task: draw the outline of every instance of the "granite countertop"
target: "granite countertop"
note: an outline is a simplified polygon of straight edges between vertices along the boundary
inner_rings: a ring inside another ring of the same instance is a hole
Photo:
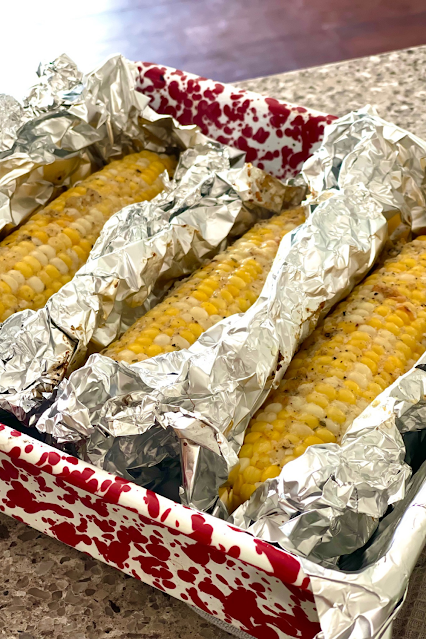
[[[426,46],[394,52],[282,74],[240,82],[237,86],[338,116],[369,104],[375,106],[382,117],[426,139],[426,118],[418,116],[423,112],[426,96],[426,86],[424,80],[424,70],[426,66]]]
[[[6,639],[38,639],[44,637],[52,639],[227,639],[230,635],[205,621],[183,603],[50,538],[0,513],[0,553],[1,557],[0,596],[0,637]],[[426,46],[378,56],[241,82],[238,86],[330,113],[340,115],[369,103],[376,106],[382,116],[426,138],[426,119],[417,117],[423,108],[426,90],[422,90],[426,55]],[[394,627],[394,639],[422,639],[426,617],[425,601],[417,593],[426,591],[426,554],[423,554],[413,576],[406,603]]]

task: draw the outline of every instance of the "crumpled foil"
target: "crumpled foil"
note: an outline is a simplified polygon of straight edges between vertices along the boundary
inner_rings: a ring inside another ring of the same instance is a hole
[[[380,207],[362,186],[349,187],[317,207],[307,222],[283,239],[259,300],[244,314],[232,316],[210,328],[187,350],[169,353],[132,365],[116,362],[102,355],[92,355],[85,366],[76,371],[59,386],[55,403],[40,419],[36,427],[61,441],[77,441],[82,438],[89,438],[86,449],[87,458],[101,466],[145,485],[151,468],[165,459],[165,447],[175,455],[181,447],[184,483],[182,498],[186,503],[204,509],[212,507],[217,499],[217,489],[237,459],[236,453],[241,445],[246,424],[252,412],[265,398],[271,386],[278,382],[299,343],[313,330],[319,320],[370,269],[386,238],[386,222]]]
[[[143,148],[161,152],[174,148],[186,149],[201,140],[197,126],[180,126],[169,116],[159,116],[148,106],[149,98],[135,90],[135,81],[138,73],[136,64],[119,55],[111,57],[102,66],[85,76],[77,68],[74,62],[64,54],[51,63],[38,68],[39,82],[32,89],[22,106],[9,96],[0,95],[0,180],[0,231],[9,232],[39,207],[45,204],[62,190],[85,177],[94,169],[99,169],[111,158]]]
[[[326,128],[325,137],[319,150],[312,155],[304,164],[302,172],[314,195],[326,197],[330,189],[341,189],[349,185],[364,184],[376,201],[381,202],[385,216],[390,218],[396,210],[400,211],[403,220],[416,235],[426,232],[426,183],[425,176],[426,154],[426,142],[409,132],[380,118],[373,107],[367,106],[338,119]]]
[[[376,531],[372,541],[367,547],[341,559],[338,571],[325,562],[315,563],[309,559],[301,558],[302,567],[310,579],[323,631],[317,639],[378,639],[384,636],[403,603],[410,575],[426,542],[426,462],[424,462],[410,480],[411,468],[404,462],[405,448],[400,434],[411,433],[411,441],[405,436],[407,455],[414,449],[414,456],[423,448],[422,459],[425,459],[426,391],[426,357],[422,356],[416,366],[398,380],[388,389],[356,420],[345,438],[342,458],[350,459],[352,473],[339,482],[339,490],[354,495],[356,491],[363,497],[357,507],[348,500],[348,514],[334,516],[329,529],[337,530],[346,527],[351,518],[353,529],[364,528],[364,521],[375,520],[371,527]],[[367,485],[362,456],[381,460],[370,468],[373,472],[371,487]],[[395,507],[378,523],[377,517],[383,517],[388,507],[387,501]],[[386,475],[384,482],[379,479],[380,470]],[[390,466],[383,463],[387,456],[390,460]],[[313,507],[320,506],[321,496]],[[364,474],[365,485],[359,480]],[[384,442],[385,450],[378,449]],[[326,532],[330,538],[334,535]]]

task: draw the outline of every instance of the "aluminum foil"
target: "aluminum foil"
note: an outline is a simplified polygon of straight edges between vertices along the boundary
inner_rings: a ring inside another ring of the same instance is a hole
[[[363,519],[375,520],[373,527],[376,531],[372,543],[358,552],[340,559],[338,571],[323,563],[315,563],[309,559],[301,559],[302,567],[310,577],[322,628],[322,636],[326,639],[354,639],[365,638],[378,639],[384,636],[403,602],[410,575],[426,542],[426,462],[423,463],[410,480],[411,468],[404,462],[405,448],[400,434],[404,433],[408,459],[412,462],[419,455],[425,460],[424,438],[426,421],[426,357],[423,356],[415,367],[381,395],[355,422],[345,438],[343,456],[348,456],[348,451],[352,449],[351,463],[352,473],[346,484],[346,491],[354,494],[356,490],[364,497],[355,509],[354,503],[348,505],[349,513],[333,518],[333,529],[345,528],[350,517],[362,523]],[[362,455],[386,457],[394,449],[393,462],[389,467],[380,463],[373,467],[372,485],[369,503],[359,478],[364,474]],[[400,489],[388,494],[389,479],[381,482],[378,478],[380,468],[386,477],[400,475]],[[385,515],[389,503],[395,506],[379,523],[376,518]],[[387,450],[377,449],[380,438],[381,433]],[[377,438],[370,448],[371,437]]]
[[[40,419],[36,427],[61,441],[77,441],[83,437],[87,439],[86,458],[109,470],[146,484],[150,468],[163,461],[165,444],[174,455],[181,448],[184,481],[182,498],[186,503],[204,509],[212,508],[217,499],[217,489],[237,459],[236,453],[241,445],[246,424],[253,410],[262,403],[271,387],[278,383],[297,346],[314,328],[319,320],[370,269],[386,238],[386,222],[380,207],[362,186],[349,187],[317,207],[307,222],[283,240],[259,300],[245,313],[230,317],[207,330],[190,349],[158,356],[133,365],[115,362],[101,355],[92,355],[85,366],[76,371],[60,385],[55,403]],[[167,445],[163,433],[168,434]]]
[[[22,106],[9,96],[0,95],[0,180],[0,231],[9,232],[37,208],[45,204],[62,190],[80,180],[93,170],[101,168],[109,159],[142,147],[158,151],[164,151],[173,147],[185,149],[201,141],[197,126],[180,126],[169,116],[159,116],[148,106],[149,98],[136,91],[135,82],[138,73],[136,64],[118,55],[109,59],[101,67],[84,76],[66,55],[62,55],[53,62],[38,69],[39,81],[32,89]]]
[[[349,185],[362,184],[366,186],[371,194],[383,207],[384,214],[390,218],[395,211],[400,211],[403,220],[417,235],[426,231],[426,183],[425,176],[426,154],[426,142],[405,130],[380,118],[373,107],[368,106],[355,112],[354,111],[334,122],[326,128],[324,140],[319,150],[312,155],[304,164],[302,172],[314,195],[327,196],[327,191],[336,188],[341,189]]]

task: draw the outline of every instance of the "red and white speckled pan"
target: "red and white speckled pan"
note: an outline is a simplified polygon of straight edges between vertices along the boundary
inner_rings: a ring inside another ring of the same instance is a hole
[[[286,178],[296,175],[303,163],[313,152],[322,138],[325,124],[330,123],[335,117],[233,87],[167,67],[140,62],[138,66],[140,73],[137,85],[140,91],[152,97],[151,105],[154,110],[174,116],[181,124],[197,124],[205,134],[212,138],[246,152],[246,160],[280,178]]]
[[[223,522],[185,507],[57,451],[53,448],[0,424],[0,510],[17,519],[182,600],[259,639],[312,638],[320,630],[309,580],[294,557]],[[196,122],[207,135],[245,150],[249,160],[279,177],[294,175],[321,139],[324,125],[334,118],[178,71],[141,62],[138,88],[152,97],[152,106],[159,112],[172,114],[182,123]]]

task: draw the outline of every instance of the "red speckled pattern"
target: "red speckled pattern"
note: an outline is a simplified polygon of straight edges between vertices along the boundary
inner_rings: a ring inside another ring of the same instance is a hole
[[[305,161],[317,147],[323,136],[324,126],[334,120],[334,116],[321,113],[252,92],[242,90],[171,68],[139,61],[138,68],[140,73],[137,83],[138,90],[151,97],[151,107],[158,112],[172,115],[183,125],[196,123],[207,136],[245,151],[248,161],[280,178],[287,178],[297,174]]]
[[[222,521],[180,505],[56,450],[0,424],[0,510],[5,513],[53,537],[231,624],[258,639],[313,638],[320,629],[309,581],[294,557]]]

